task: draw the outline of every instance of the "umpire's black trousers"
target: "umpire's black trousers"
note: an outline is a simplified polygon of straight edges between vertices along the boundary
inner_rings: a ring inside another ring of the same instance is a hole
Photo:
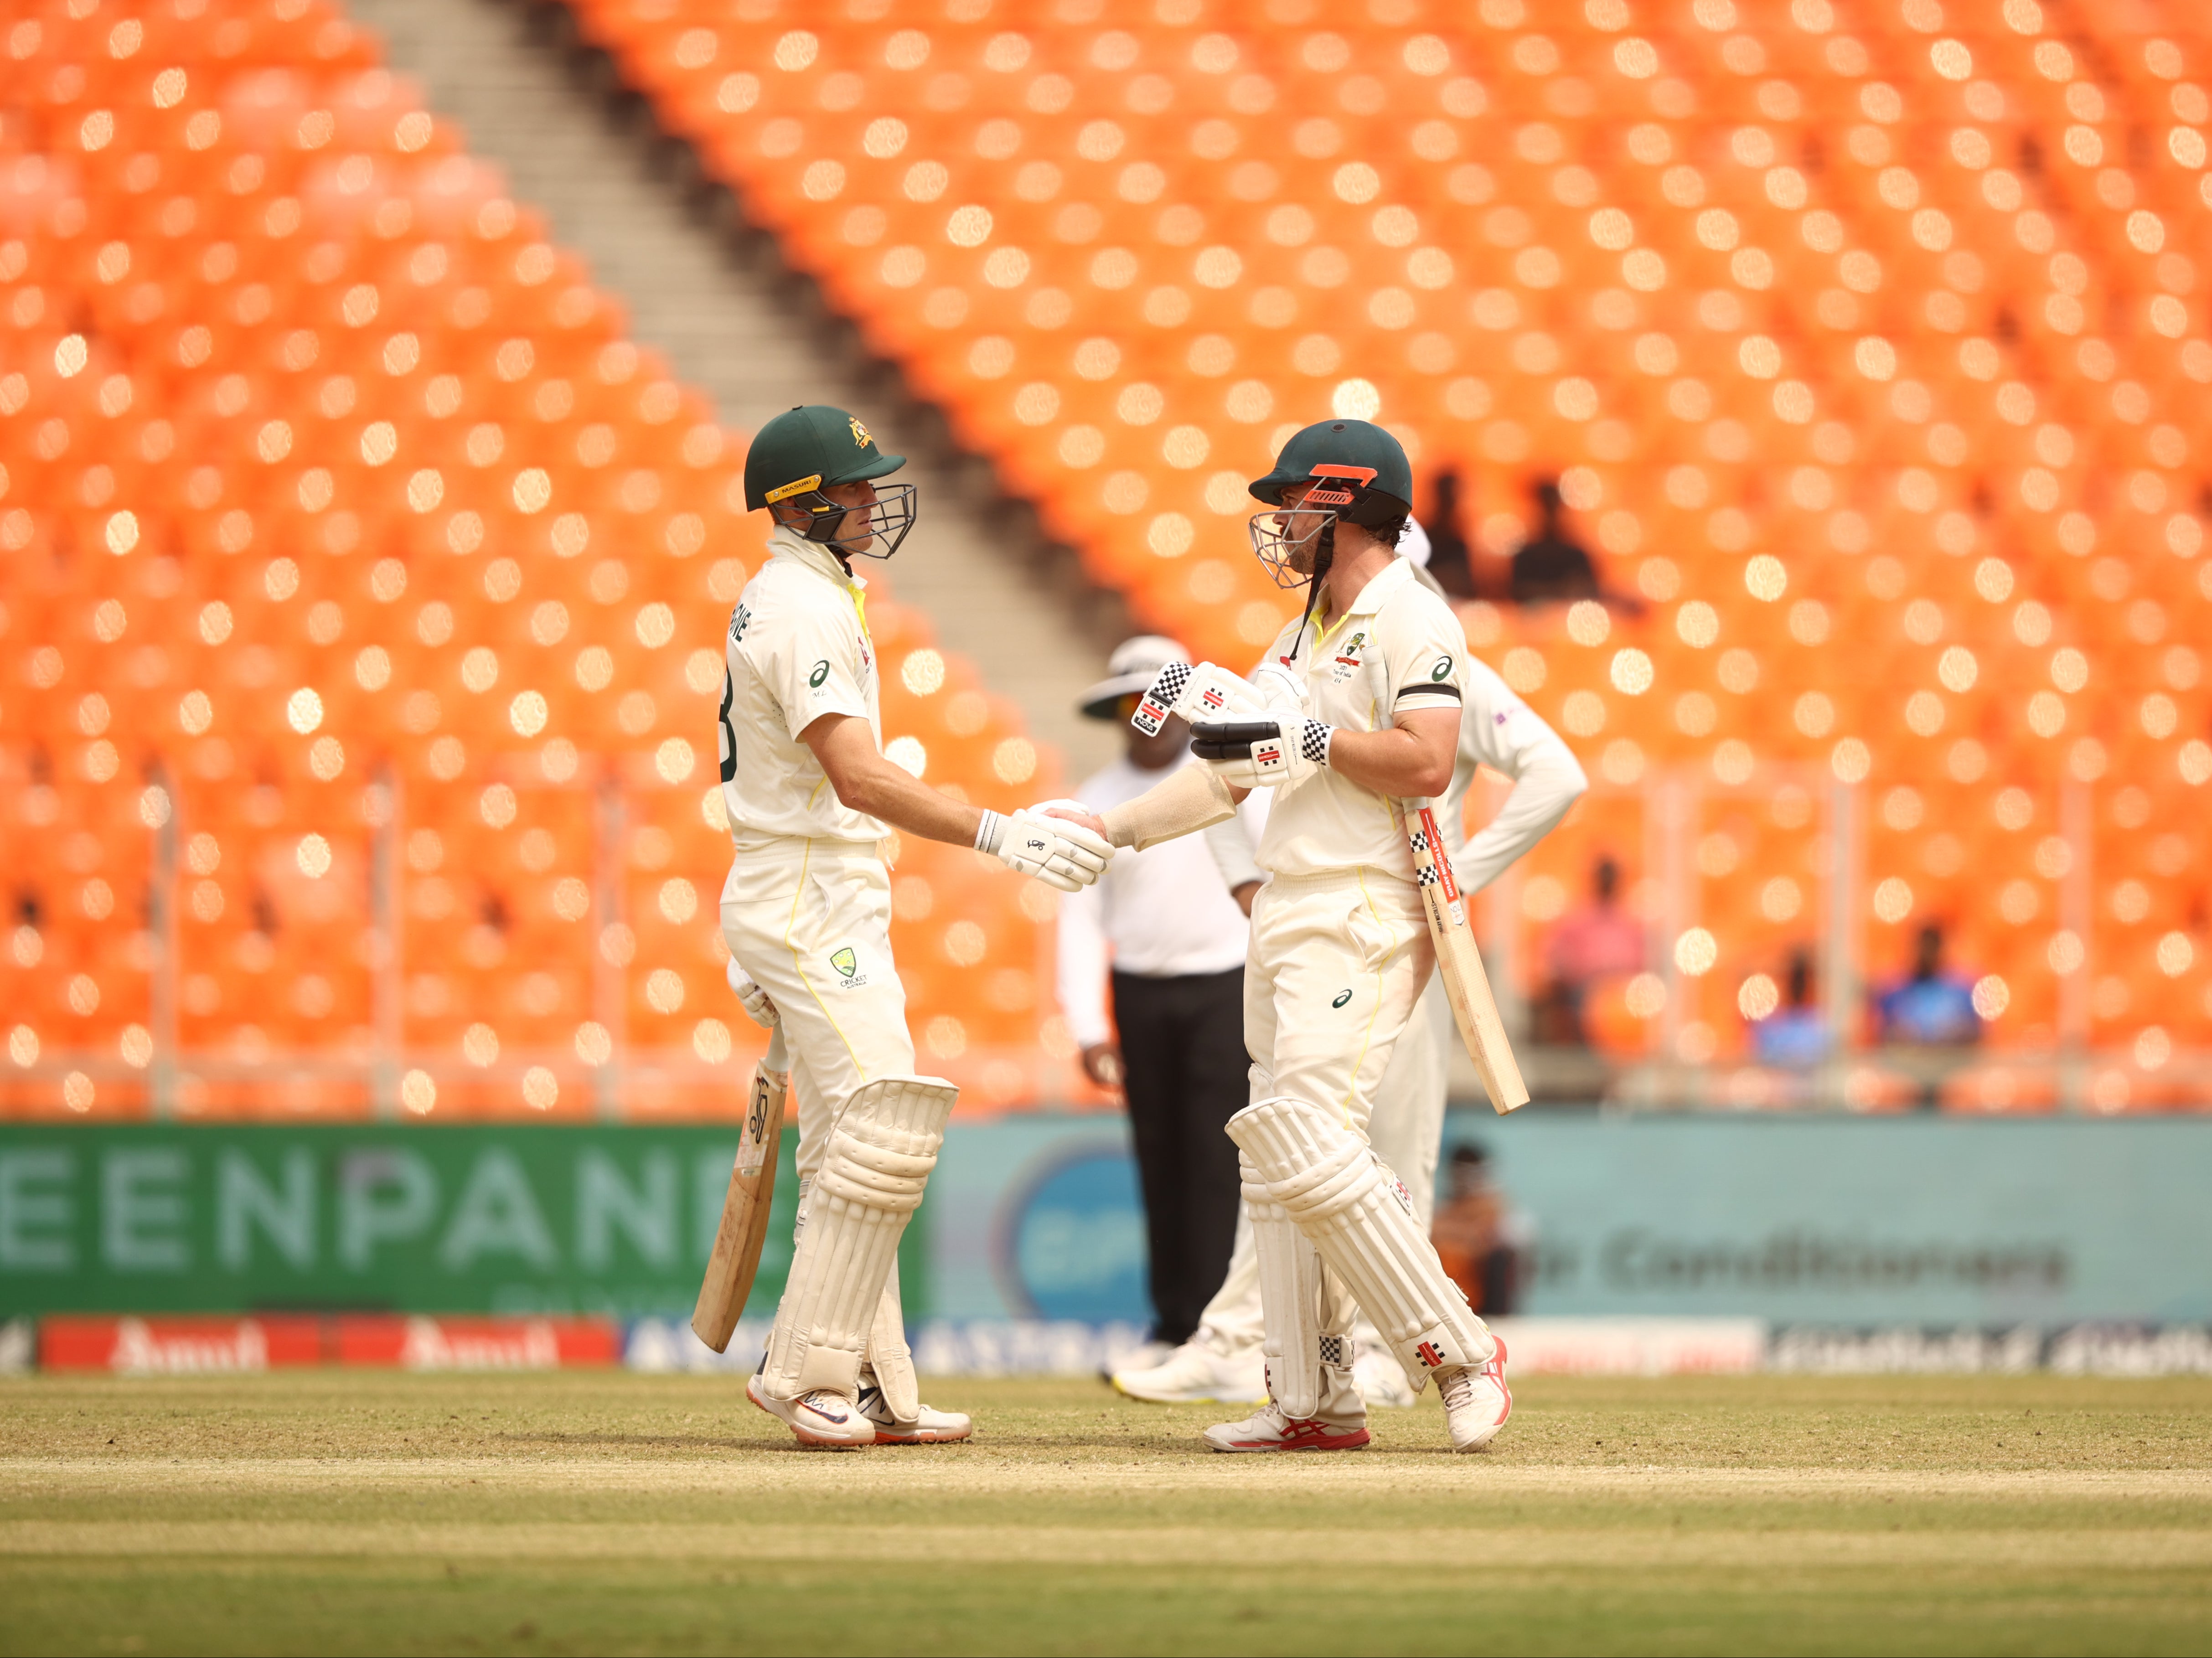
[[[1227,1120],[1248,1102],[1248,1060],[1243,1035],[1243,969],[1216,974],[1154,979],[1114,972],[1111,988],[1125,1070],[1125,1090],[1146,1214],[1155,1339],[1178,1345],[1194,1333],[1204,1307],[1222,1284],[1232,1251],[1241,1192],[1237,1149],[1224,1131]]]

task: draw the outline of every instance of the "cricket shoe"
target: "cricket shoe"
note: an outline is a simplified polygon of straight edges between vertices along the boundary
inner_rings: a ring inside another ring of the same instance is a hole
[[[1486,1447],[1498,1433],[1510,1414],[1512,1401],[1504,1377],[1506,1351],[1504,1342],[1493,1336],[1495,1349],[1491,1360],[1480,1366],[1460,1366],[1436,1373],[1455,1452],[1471,1452]]]
[[[1167,1361],[1177,1350],[1176,1345],[1155,1339],[1149,1339],[1119,1356],[1118,1359],[1100,1363],[1097,1372],[1100,1379],[1111,1383],[1115,1375],[1121,1370],[1138,1371],[1155,1368]]]
[[[1364,1404],[1370,1408],[1411,1408],[1418,1397],[1407,1379],[1404,1369],[1393,1352],[1379,1344],[1359,1341],[1356,1346],[1352,1376]]]
[[[1242,1421],[1215,1424],[1206,1430],[1203,1438],[1212,1450],[1226,1453],[1350,1450],[1367,1447],[1371,1437],[1363,1421],[1334,1422],[1317,1418],[1291,1418],[1271,1400],[1253,1416]]]
[[[862,1385],[859,1394],[859,1412],[874,1427],[874,1445],[904,1445],[944,1443],[967,1440],[972,1436],[972,1420],[967,1414],[940,1411],[921,1404],[916,1419],[902,1422],[895,1416],[879,1386]]]
[[[757,1374],[747,1382],[747,1395],[757,1406],[787,1424],[802,1444],[811,1448],[845,1449],[868,1447],[878,1442],[877,1425],[853,1401],[829,1390],[814,1389],[792,1400],[778,1400],[764,1393],[762,1376]]]
[[[1225,1357],[1199,1336],[1170,1351],[1164,1361],[1148,1367],[1129,1365],[1115,1370],[1109,1380],[1117,1392],[1136,1400],[1163,1404],[1252,1404],[1267,1398],[1263,1358],[1256,1347],[1242,1357]]]

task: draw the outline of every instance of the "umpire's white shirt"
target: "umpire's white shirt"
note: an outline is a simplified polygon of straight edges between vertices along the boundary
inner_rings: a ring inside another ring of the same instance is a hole
[[[1059,1001],[1074,1041],[1086,1048],[1111,1039],[1113,1031],[1107,1005],[1108,970],[1153,978],[1223,973],[1244,964],[1249,927],[1203,835],[1189,834],[1140,851],[1119,851],[1095,885],[1062,898],[1058,926]],[[1075,797],[1095,813],[1140,796],[1168,774],[1140,768],[1123,758],[1083,782]]]

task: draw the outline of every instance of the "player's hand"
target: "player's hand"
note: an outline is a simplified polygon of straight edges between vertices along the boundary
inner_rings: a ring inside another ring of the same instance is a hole
[[[749,978],[732,957],[726,964],[726,978],[739,999],[748,1017],[757,1025],[773,1030],[780,1023],[780,1014],[766,991]]]
[[[976,849],[993,854],[1009,867],[1063,891],[1073,892],[1094,884],[1113,856],[1114,847],[1102,834],[1069,819],[1029,808],[1005,817],[987,811],[976,840]]]
[[[1080,825],[1102,839],[1109,839],[1107,828],[1101,817],[1079,801],[1073,799],[1054,799],[1038,803],[1028,811]]]
[[[1109,1042],[1085,1047],[1081,1053],[1081,1064],[1085,1075],[1095,1084],[1102,1088],[1118,1090],[1123,1087],[1125,1073],[1124,1062],[1117,1045]]]
[[[1146,736],[1157,735],[1170,717],[1179,717],[1190,723],[1264,711],[1267,705],[1261,689],[1235,674],[1210,662],[1191,665],[1173,662],[1164,668],[1145,694],[1131,720],[1131,725]]]
[[[1233,787],[1284,787],[1301,782],[1326,766],[1334,728],[1321,722],[1301,718],[1207,721],[1194,725],[1193,752]]]
[[[1277,662],[1268,659],[1255,669],[1250,683],[1261,705],[1270,712],[1290,716],[1304,716],[1308,705],[1308,690],[1298,675]]]

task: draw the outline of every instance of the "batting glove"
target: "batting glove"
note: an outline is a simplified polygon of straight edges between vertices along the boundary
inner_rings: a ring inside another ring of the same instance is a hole
[[[1234,788],[1281,787],[1296,785],[1326,766],[1334,726],[1304,718],[1207,721],[1194,726],[1193,752]]]
[[[731,987],[738,996],[748,1017],[757,1025],[773,1030],[780,1023],[780,1014],[766,991],[749,978],[732,957],[726,964],[726,976]]]
[[[977,850],[992,854],[1011,868],[1063,891],[1073,892],[1094,884],[1114,854],[1112,845],[1091,831],[1066,819],[1047,816],[1036,807],[1003,816],[986,809],[975,844]]]

